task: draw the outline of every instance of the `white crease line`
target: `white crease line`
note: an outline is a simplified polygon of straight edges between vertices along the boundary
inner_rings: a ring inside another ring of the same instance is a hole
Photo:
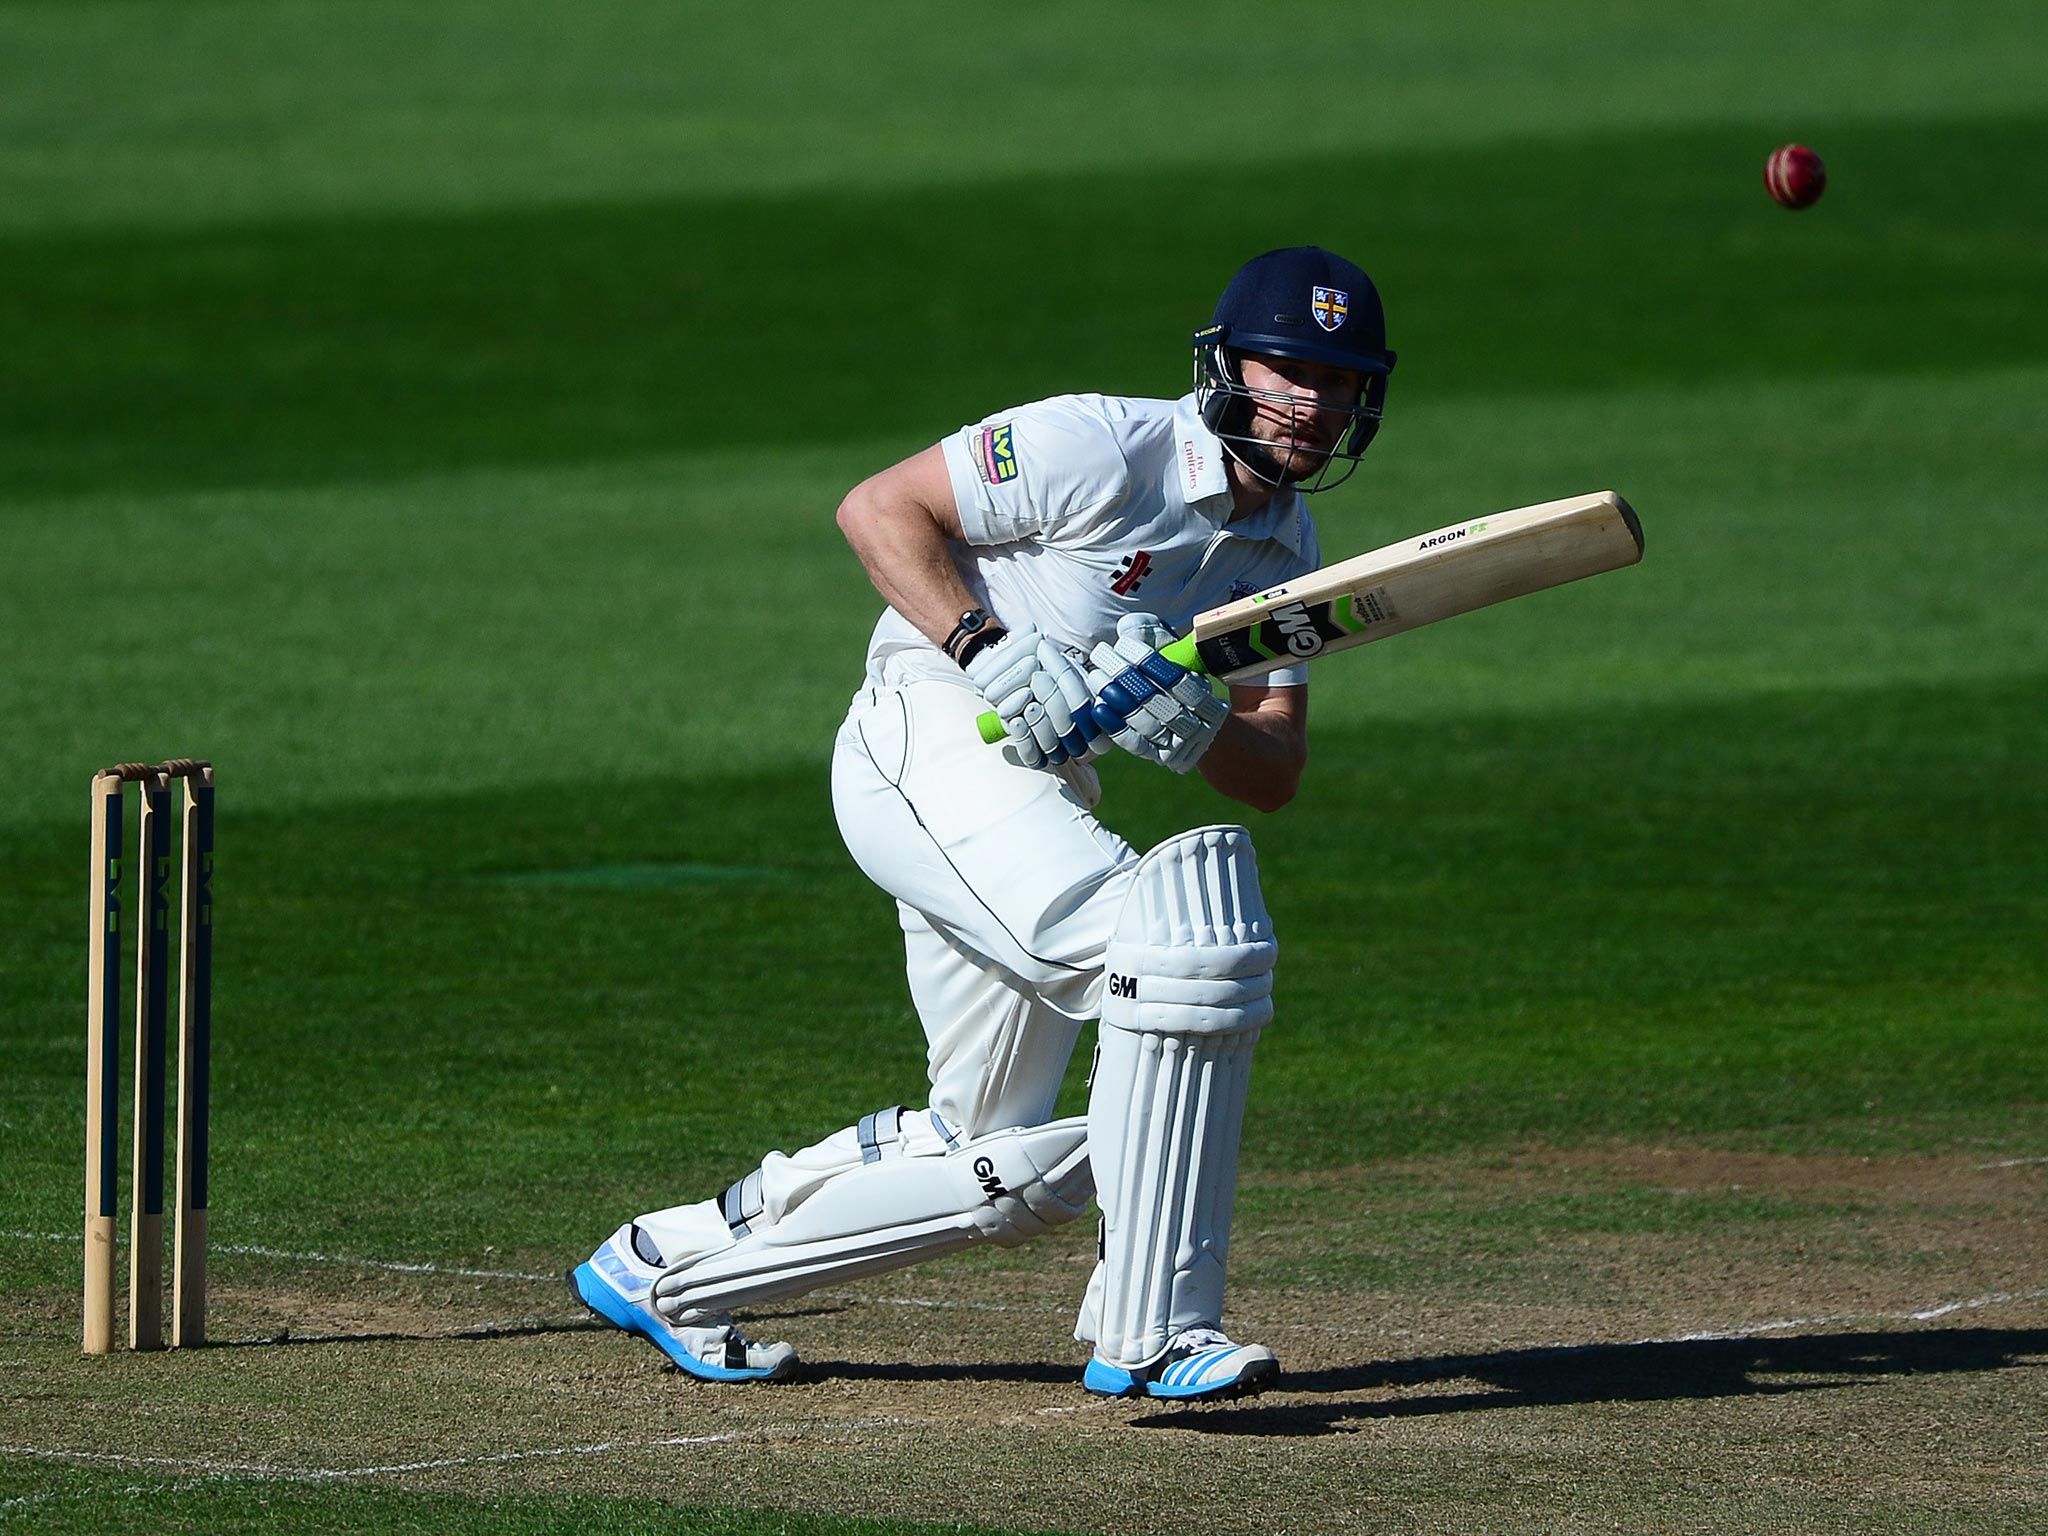
[[[285,1250],[256,1245],[215,1245],[210,1246],[213,1253],[261,1257],[308,1264],[323,1264],[462,1278],[495,1279],[554,1284],[561,1283],[562,1274],[469,1269],[436,1264]],[[817,1293],[818,1299],[919,1308],[1010,1313],[1064,1313],[1073,1310],[1069,1306],[1008,1304],[907,1297],[877,1297],[838,1290]],[[16,1231],[0,1231],[0,1239],[81,1244],[81,1234]]]
[[[39,1460],[102,1463],[134,1467],[200,1471],[210,1476],[269,1475],[272,1470],[260,1464],[224,1462],[210,1459],[138,1456],[132,1454],[51,1449],[0,1443],[0,1455],[12,1455]]]
[[[1947,1304],[1926,1310],[1909,1314],[1911,1320],[1920,1321],[1929,1320],[1955,1312],[2018,1301],[2036,1300],[2048,1296],[2048,1288],[2018,1293],[1997,1293],[1960,1302]]]
[[[347,1468],[307,1468],[221,1461],[207,1458],[174,1458],[0,1444],[0,1454],[45,1461],[74,1462],[197,1473],[201,1479],[321,1483],[566,1457],[607,1455],[616,1452],[700,1447],[784,1436],[848,1433],[867,1429],[938,1424],[943,1420],[880,1416],[858,1419],[783,1424],[707,1435],[674,1436],[643,1440],[616,1440],[479,1455],[448,1457]]]
[[[516,1281],[560,1283],[561,1273],[538,1273],[449,1267],[430,1263],[397,1261],[309,1252],[296,1252],[252,1245],[217,1245],[212,1252],[271,1258],[302,1263],[315,1263],[464,1278],[512,1280]]]
[[[435,1339],[463,1340],[485,1340],[541,1330],[558,1331],[571,1329],[582,1323],[596,1329],[587,1312],[565,1313],[537,1314],[490,1320],[423,1332],[339,1332],[315,1334],[295,1331],[289,1327],[209,1342],[242,1346],[281,1345],[355,1344],[382,1341],[412,1342]],[[374,1330],[374,1324],[365,1322],[365,1330]]]
[[[1490,1351],[1469,1357],[1474,1361],[1494,1361],[1531,1356],[1558,1356],[1591,1355],[1623,1349],[1709,1342],[1730,1342],[1790,1330],[1889,1321],[1925,1322],[1960,1312],[2048,1298],[2048,1287],[2020,1292],[1998,1292],[1909,1312],[1863,1312],[1790,1318],[1737,1327],[1623,1341],[1600,1341],[1565,1344],[1513,1344],[1502,1340]],[[1317,1331],[1360,1337],[1369,1331],[1316,1325]],[[1403,1329],[1403,1335],[1424,1342],[1423,1334]]]
[[[2048,1287],[2022,1292],[1999,1292],[1907,1312],[1871,1312],[1822,1315],[1754,1324],[1731,1330],[1702,1331],[1666,1339],[1646,1339],[1634,1341],[1639,1344],[1681,1343],[1739,1339],[1791,1329],[1883,1321],[1929,1321],[1959,1312],[2048,1298]],[[1585,1348],[1616,1347],[1592,1345]]]
[[[667,1437],[640,1441],[615,1441],[350,1468],[292,1468],[194,1458],[144,1457],[121,1453],[78,1451],[0,1444],[0,1454],[49,1461],[66,1461],[166,1469],[197,1474],[203,1479],[318,1483],[563,1457],[603,1455],[623,1451],[687,1448],[818,1432],[830,1433],[944,1423],[941,1419],[882,1416],[861,1419],[780,1425],[708,1435]],[[1910,1312],[1876,1312],[1821,1315],[1632,1341],[1633,1345],[1590,1343],[1509,1347],[1501,1353],[1570,1355],[1617,1348],[1736,1340],[1789,1329],[1874,1321],[1929,1321],[1958,1312],[2047,1298],[2048,1287],[2016,1293],[1998,1292]],[[1075,1414],[1100,1406],[1092,1403],[1040,1408],[1040,1416]],[[68,1495],[29,1495],[0,1502],[2,1511]],[[116,1493],[136,1494],[159,1490],[134,1487]],[[920,1305],[914,1299],[886,1298],[899,1304]]]
[[[2048,1165],[2048,1157],[2025,1157],[1989,1163],[1976,1166],[1977,1171],[1988,1171],[2027,1166]]]
[[[1730,1328],[1619,1341],[1558,1345],[1498,1345],[1499,1350],[1559,1353],[1723,1340],[1729,1341],[1794,1329],[1889,1321],[1930,1321],[1955,1313],[2048,1298],[2048,1287],[2018,1292],[1997,1292],[1911,1311],[1879,1311],[1818,1315],[1782,1319]],[[1362,1328],[1329,1323],[1288,1323],[1288,1328],[1347,1337],[1398,1337],[1415,1340],[1418,1346],[1427,1347],[1436,1336],[1425,1330]]]
[[[847,1292],[830,1293],[833,1298],[852,1304],[873,1304],[939,1310],[1067,1315],[1075,1311],[1075,1306],[1044,1304],[1008,1304],[932,1298],[865,1296]]]
[[[1717,1330],[1632,1341],[1639,1344],[1678,1343],[1743,1338],[1787,1329],[1869,1321],[1929,1321],[1955,1312],[2048,1297],[2048,1289],[2014,1293],[1997,1293],[1911,1312],[1878,1312],[1813,1316],[1753,1324],[1730,1330]],[[451,1277],[556,1283],[560,1275],[447,1267],[435,1264],[290,1251],[253,1245],[220,1245],[214,1252]],[[1047,1304],[1011,1304],[932,1298],[866,1296],[839,1290],[815,1292],[816,1299],[925,1309],[1008,1313],[1063,1314],[1072,1308]],[[82,1243],[80,1234],[0,1231],[0,1239]],[[434,1336],[454,1337],[469,1333],[488,1334],[496,1323],[466,1325]],[[345,1341],[356,1335],[292,1337],[294,1342]],[[2048,1162],[2043,1158],[1982,1166],[1991,1168]],[[1323,1326],[1318,1330],[1351,1334],[1369,1331]],[[1557,1348],[1601,1348],[1607,1345],[1557,1346]],[[254,1343],[273,1336],[253,1336]]]
[[[542,1274],[538,1273],[453,1267],[435,1264],[284,1250],[258,1245],[234,1244],[210,1244],[211,1253],[270,1258],[298,1263],[331,1265],[464,1278],[556,1283],[562,1278],[559,1273]],[[27,1241],[82,1243],[82,1233],[39,1233],[15,1230],[0,1232],[0,1238]]]

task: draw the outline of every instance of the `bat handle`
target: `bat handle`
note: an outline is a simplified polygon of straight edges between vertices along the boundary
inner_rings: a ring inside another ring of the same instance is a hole
[[[1159,655],[1199,675],[1207,675],[1194,638],[1191,634],[1175,640],[1160,649]],[[977,717],[977,727],[982,740],[987,744],[996,745],[1008,738],[1000,718],[994,711],[985,711]]]

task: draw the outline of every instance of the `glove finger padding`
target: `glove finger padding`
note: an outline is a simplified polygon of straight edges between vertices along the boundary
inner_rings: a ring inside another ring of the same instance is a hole
[[[1188,709],[1206,726],[1219,728],[1230,715],[1231,707],[1228,699],[1216,694],[1204,680],[1197,678],[1198,691],[1187,702]]]
[[[1173,637],[1152,615],[1128,615],[1119,620],[1117,641],[1098,643],[1091,654],[1091,683],[1097,696],[1096,721],[1124,750],[1182,773],[1188,771],[1207,748],[1229,711],[1228,703],[1214,694],[1205,678],[1159,654],[1153,639],[1165,644]]]
[[[1056,767],[1068,760],[1069,755],[1061,740],[1062,733],[1042,699],[1039,686],[1047,678],[1043,672],[1033,675],[1033,699],[1023,707],[1020,718],[1038,752],[1040,760],[1030,766]]]
[[[1066,761],[1088,761],[1110,748],[1095,718],[1093,693],[1086,675],[1062,647],[1045,638],[1038,642],[1039,669],[1032,677],[1033,699],[1044,712],[1045,722],[1032,721],[1037,742],[1049,765],[1056,766]]]
[[[1040,709],[1032,688],[1033,677],[1041,670],[1040,649],[1042,634],[1034,625],[1025,625],[1008,633],[970,658],[963,671],[999,718],[1023,766],[1034,768],[1047,766],[1046,755],[1037,731],[1026,717],[1027,710]]]
[[[1228,701],[1214,694],[1209,688],[1206,680],[1191,674],[1190,679],[1199,689],[1198,695],[1187,702],[1189,711],[1197,724],[1182,734],[1178,750],[1165,762],[1175,773],[1187,773],[1207,749],[1231,711]]]
[[[1022,710],[1002,721],[1008,742],[1017,762],[1022,766],[1035,769],[1047,766],[1044,755],[1029,724]]]
[[[1162,695],[1155,695],[1151,701],[1138,707],[1130,716],[1118,715],[1106,705],[1097,705],[1098,724],[1104,725],[1110,740],[1118,747],[1144,760],[1165,764],[1183,745],[1175,723],[1185,717]]]

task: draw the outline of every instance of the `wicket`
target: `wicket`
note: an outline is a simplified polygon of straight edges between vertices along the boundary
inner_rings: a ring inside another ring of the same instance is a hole
[[[92,781],[83,1348],[90,1355],[114,1349],[115,1225],[118,1217],[121,895],[124,785],[138,784],[141,814],[138,848],[143,890],[136,944],[136,1006],[129,1318],[131,1349],[163,1348],[162,1268],[169,969],[170,780],[184,780],[181,852],[179,1062],[177,1185],[171,1345],[177,1348],[204,1343],[211,1008],[212,884],[214,860],[214,772],[209,762],[178,758],[158,765],[122,764],[98,773]]]

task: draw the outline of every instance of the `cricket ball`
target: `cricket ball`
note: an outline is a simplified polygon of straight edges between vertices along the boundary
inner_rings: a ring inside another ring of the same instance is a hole
[[[1794,143],[1782,146],[1770,155],[1765,168],[1764,181],[1770,196],[1780,205],[1793,210],[1805,209],[1820,199],[1826,187],[1827,175],[1824,163],[1815,152],[1803,145]]]

